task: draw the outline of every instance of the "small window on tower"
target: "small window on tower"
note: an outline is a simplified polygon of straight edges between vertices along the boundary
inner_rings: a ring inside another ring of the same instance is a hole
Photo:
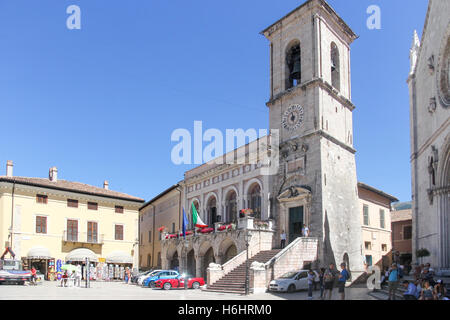
[[[297,42],[291,46],[287,52],[286,59],[287,68],[286,83],[286,89],[289,89],[299,84],[301,80],[301,51],[300,44],[301,43]]]

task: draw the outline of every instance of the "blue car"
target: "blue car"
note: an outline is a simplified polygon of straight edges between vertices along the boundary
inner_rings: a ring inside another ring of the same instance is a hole
[[[154,288],[155,286],[155,282],[160,279],[173,279],[179,277],[180,275],[177,271],[171,270],[163,270],[145,279],[142,285],[145,287],[149,287]]]

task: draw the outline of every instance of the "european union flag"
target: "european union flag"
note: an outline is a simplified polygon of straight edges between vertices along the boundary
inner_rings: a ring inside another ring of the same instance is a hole
[[[183,222],[182,227],[184,239],[186,238],[186,230],[189,223],[189,221],[186,215],[184,208],[183,209]]]

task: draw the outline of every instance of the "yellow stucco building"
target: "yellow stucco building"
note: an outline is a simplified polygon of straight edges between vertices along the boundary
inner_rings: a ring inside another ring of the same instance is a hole
[[[391,217],[390,213],[391,209],[391,204],[398,201],[398,199],[382,191],[363,183],[358,182],[358,193],[361,216],[362,236],[362,250],[366,266],[371,266],[376,265],[382,268],[390,265],[392,258],[392,242]]]
[[[34,265],[46,276],[51,261],[69,262],[81,264],[87,256],[93,265],[97,267],[101,264],[137,268],[139,255],[138,236],[138,222],[139,208],[145,200],[122,193],[109,190],[109,184],[105,180],[103,188],[59,179],[55,166],[49,170],[49,178],[14,177],[13,172],[13,162],[8,160],[6,176],[0,176],[0,245],[12,247],[17,259],[21,259],[28,266]]]
[[[161,228],[170,233],[174,234],[182,229],[182,201],[184,193],[181,185],[177,184],[172,186],[143,205],[140,209],[140,260],[139,264],[142,269],[156,269],[161,268],[165,261],[166,256],[162,255],[161,234],[159,230]],[[179,266],[178,259],[173,259],[174,263],[169,266],[173,269]]]

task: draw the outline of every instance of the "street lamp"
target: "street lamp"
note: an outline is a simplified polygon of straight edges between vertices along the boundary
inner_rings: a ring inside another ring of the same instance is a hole
[[[184,241],[185,251],[185,268],[184,279],[184,289],[186,290],[188,289],[188,285],[187,280],[186,278],[188,274],[187,257],[188,253],[187,250],[189,246],[189,242],[186,240]]]
[[[249,247],[249,243],[251,239],[252,235],[248,232],[248,228],[245,233],[244,238],[246,246],[246,269],[245,288],[245,295],[249,295],[249,265],[248,267],[249,253],[248,249]]]

